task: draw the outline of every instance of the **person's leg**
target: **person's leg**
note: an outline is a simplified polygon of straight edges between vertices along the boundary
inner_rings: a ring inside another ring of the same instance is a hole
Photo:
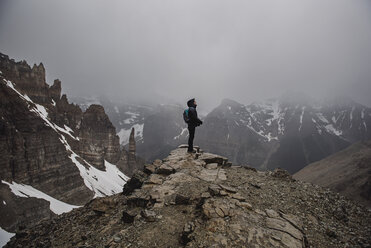
[[[193,150],[193,143],[195,131],[195,127],[188,127],[189,134],[188,145],[188,152],[192,152]]]

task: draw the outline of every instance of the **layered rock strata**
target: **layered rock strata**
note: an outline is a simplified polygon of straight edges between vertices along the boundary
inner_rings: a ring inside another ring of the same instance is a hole
[[[121,149],[116,131],[102,107],[97,105],[92,105],[84,112],[76,105],[69,103],[66,95],[61,95],[61,82],[56,79],[51,87],[45,82],[45,69],[42,64],[31,67],[24,61],[16,62],[4,54],[0,54],[0,157],[0,178],[1,182],[0,207],[1,214],[0,227],[12,233],[20,227],[36,224],[37,220],[53,216],[55,212],[51,210],[55,202],[62,201],[61,205],[68,203],[73,207],[84,204],[95,196],[104,196],[119,192],[128,178],[121,172],[133,173],[136,168],[141,166],[141,160],[130,159],[137,163],[128,165],[129,159],[127,151]],[[24,186],[35,194],[25,194],[21,192]],[[34,213],[30,214],[31,208]]]
[[[320,187],[294,180],[288,173],[282,170],[271,172],[259,172],[250,167],[231,166],[225,157],[207,153],[188,154],[183,147],[172,151],[169,156],[162,160],[155,160],[152,164],[146,165],[144,172],[139,171],[125,184],[123,194],[93,200],[84,207],[58,217],[52,221],[45,221],[33,229],[28,229],[18,233],[6,247],[36,247],[40,246],[63,247],[69,246],[78,247],[265,247],[368,247],[371,243],[369,234],[371,230],[369,225],[371,218],[370,212],[363,207],[355,204],[338,195]]]

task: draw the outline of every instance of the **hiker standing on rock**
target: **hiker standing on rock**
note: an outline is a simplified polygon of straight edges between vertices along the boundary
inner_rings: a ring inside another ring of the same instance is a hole
[[[196,127],[201,125],[203,122],[198,118],[196,109],[197,105],[197,104],[194,98],[187,102],[187,106],[190,107],[184,111],[184,119],[188,125],[189,136],[188,143],[188,151],[189,153],[193,153],[193,142],[195,133],[195,129]]]

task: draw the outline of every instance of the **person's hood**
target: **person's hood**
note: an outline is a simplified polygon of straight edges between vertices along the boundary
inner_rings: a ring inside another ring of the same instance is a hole
[[[194,99],[190,99],[187,103],[187,104],[188,107],[192,107],[196,108],[196,104],[195,106],[194,103],[195,98],[192,98]]]

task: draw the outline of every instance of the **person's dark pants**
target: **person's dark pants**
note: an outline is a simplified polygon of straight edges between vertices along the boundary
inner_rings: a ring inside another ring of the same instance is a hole
[[[192,126],[188,126],[189,135],[188,144],[188,152],[192,152],[193,150],[193,143],[195,132],[195,128],[197,127]]]

